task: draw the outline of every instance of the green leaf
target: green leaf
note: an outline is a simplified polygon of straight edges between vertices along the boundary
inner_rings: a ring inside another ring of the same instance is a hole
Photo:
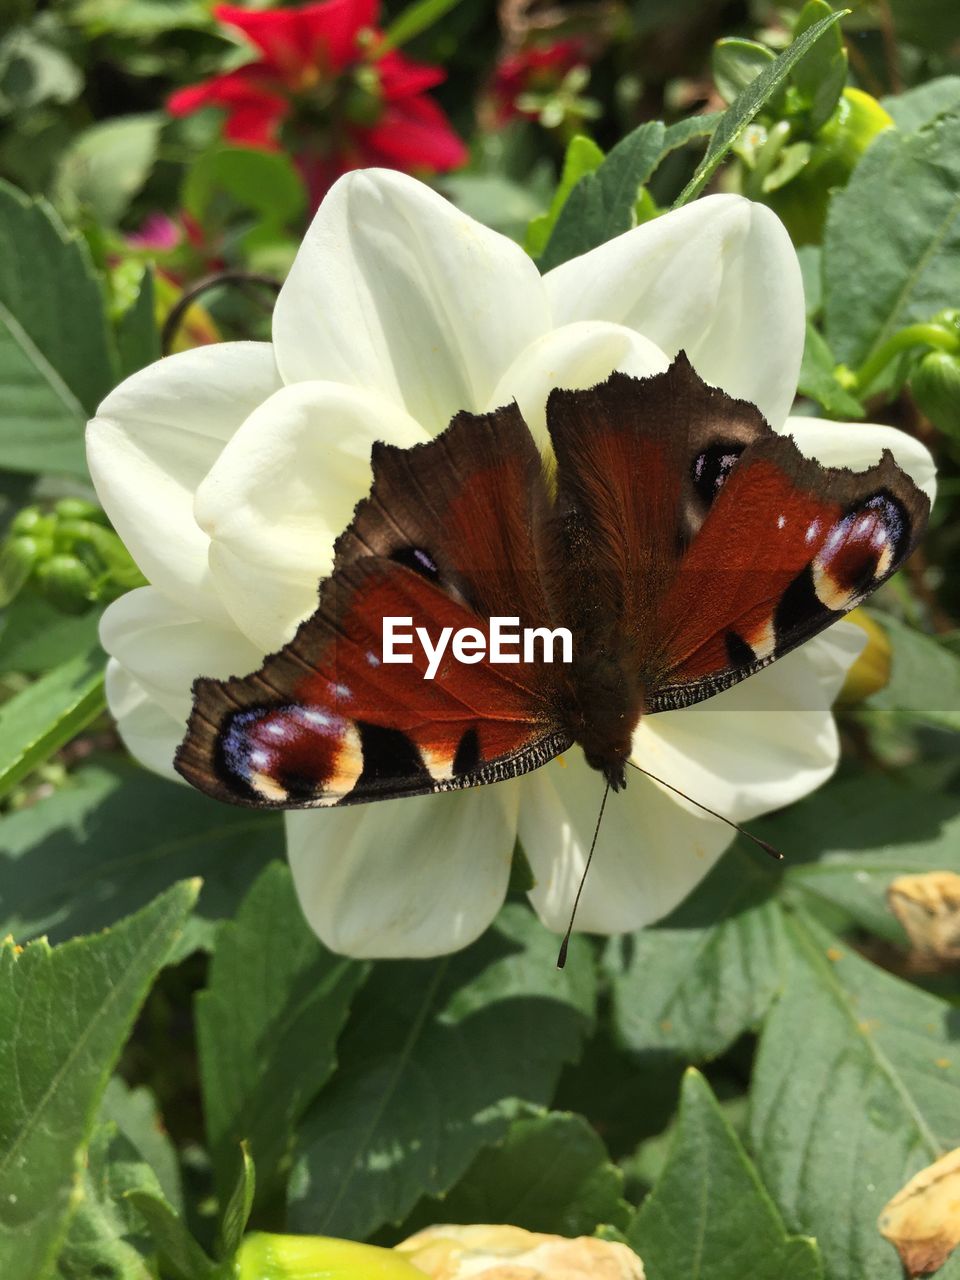
[[[128,1194],[128,1199],[146,1223],[163,1263],[162,1274],[166,1277],[167,1273],[176,1280],[214,1280],[218,1269],[201,1248],[180,1218],[160,1194],[134,1188]]]
[[[665,127],[661,121],[641,125],[615,146],[595,171],[580,178],[563,204],[538,265],[545,272],[601,244],[632,227],[635,221],[635,208],[640,189],[652,174],[663,154]]]
[[[161,354],[159,332],[156,319],[154,281],[152,271],[148,267],[143,269],[135,297],[117,321],[117,343],[121,375],[126,377],[160,358]]]
[[[100,614],[95,612],[79,615],[66,615],[47,602],[45,598],[29,590],[20,593],[0,618],[0,671],[38,675],[64,664],[79,651],[88,651],[96,641]]]
[[[933,121],[937,117],[960,107],[960,75],[947,75],[930,80],[903,93],[881,98],[881,104],[891,117],[899,130],[904,133],[912,133]]]
[[[887,906],[886,892],[895,877],[937,869],[960,871],[960,798],[920,793],[887,776],[866,776],[835,783],[763,824],[764,837],[774,840],[785,855],[785,893],[788,900],[812,906],[823,901],[838,907],[870,933],[893,942],[905,942],[904,933]]]
[[[440,1200],[424,1201],[404,1227],[404,1235],[437,1222],[480,1222],[516,1225],[530,1231],[550,1233],[571,1237],[593,1234],[602,1223],[625,1227],[632,1211],[622,1198],[623,1174],[612,1162],[597,1132],[583,1117],[565,1112],[547,1112],[515,1119],[500,1143],[481,1152],[455,1188]]]
[[[337,1041],[355,994],[367,975],[367,966],[329,953],[305,922],[287,866],[279,863],[267,868],[252,887],[233,922],[224,923],[218,935],[207,989],[198,997],[196,1012],[205,1116],[209,1143],[223,1194],[235,1181],[240,1160],[240,1139],[247,1139],[256,1167],[259,1199],[268,1201],[283,1189],[296,1123],[335,1069]]]
[[[628,1230],[626,1239],[642,1258],[647,1280],[754,1280],[820,1280],[823,1274],[815,1242],[787,1234],[776,1208],[703,1077],[690,1068],[683,1081],[679,1117],[666,1165]]]
[[[239,241],[247,252],[279,238],[288,226],[296,224],[305,210],[306,194],[302,180],[292,162],[285,154],[235,146],[220,146],[202,155],[188,169],[182,192],[183,209],[210,233],[234,219],[238,213],[246,218],[246,228]]]
[[[755,41],[736,37],[729,37],[716,40],[711,53],[711,70],[718,93],[727,104],[732,104],[736,99],[775,59],[775,54],[765,46]]]
[[[132,1088],[119,1076],[115,1075],[108,1083],[100,1106],[100,1120],[113,1125],[136,1152],[142,1162],[149,1165],[165,1198],[178,1211],[182,1210],[183,1197],[177,1152],[165,1130],[155,1097],[149,1088],[142,1086]]]
[[[655,927],[614,939],[608,944],[605,959],[613,1001],[613,1022],[618,1041],[633,1052],[666,1052],[688,1061],[701,1061],[717,1056],[746,1030],[756,1027],[781,985],[783,962],[783,924],[781,911],[772,896],[778,887],[779,873],[736,845],[677,910]]]
[[[164,117],[158,113],[116,117],[93,125],[79,134],[61,157],[55,184],[55,201],[69,219],[77,219],[83,211],[88,211],[100,222],[115,226],[126,211],[132,199],[143,186],[154,165]]]
[[[104,681],[104,655],[97,644],[88,648],[38,680],[0,706],[0,797],[6,795],[24,778],[90,724],[105,708]]]
[[[885,614],[876,618],[889,638],[893,652],[891,678],[887,686],[871,699],[870,706],[879,710],[889,710],[910,721],[952,731],[960,731],[960,657],[935,639]]]
[[[96,36],[111,33],[122,36],[150,37],[184,28],[209,28],[212,24],[210,6],[203,0],[66,0],[64,6],[73,22],[85,27],[89,35]]]
[[[44,940],[29,944],[20,954],[9,940],[0,953],[0,1025],[8,1030],[0,1039],[0,1078],[8,1084],[0,1093],[0,1275],[39,1277],[55,1255],[81,1191],[83,1156],[103,1089],[149,986],[165,961],[197,894],[196,883],[180,883],[140,913],[101,935],[79,939],[52,950]]]
[[[526,233],[525,248],[529,255],[537,259],[543,252],[561,212],[575,185],[586,175],[595,172],[604,160],[604,153],[590,137],[577,135],[567,144],[560,181],[547,212],[531,220]]]
[[[83,77],[79,69],[58,44],[61,33],[51,15],[38,15],[30,26],[14,26],[0,41],[0,116],[14,116],[34,111],[44,103],[62,104],[72,101],[83,89]]]
[[[15,188],[0,181],[0,467],[28,471],[59,471],[86,476],[82,434],[87,419],[116,381],[102,293],[84,242],[68,233],[55,213],[43,201],[33,202]]]
[[[339,1049],[340,1070],[304,1120],[299,1141],[300,1154],[291,1184],[290,1222],[293,1229],[363,1239],[382,1225],[402,1220],[423,1195],[443,1195],[461,1178],[480,1150],[504,1138],[519,1100],[541,1105],[549,1103],[562,1065],[577,1057],[594,1007],[594,977],[589,944],[577,937],[564,971],[556,970],[556,941],[523,906],[510,906],[487,933],[467,950],[445,959],[378,966],[359,997]]]
[[[462,0],[415,0],[399,12],[384,32],[384,40],[387,48],[394,48],[407,43],[432,26],[458,5]]]
[[[910,136],[891,129],[879,135],[854,170],[846,187],[834,196],[828,212],[823,251],[826,337],[838,359],[856,371],[892,335],[911,322],[926,320],[960,296],[960,108],[947,114]]]
[[[277,816],[227,806],[114,758],[87,765],[54,794],[0,820],[0,935],[8,930],[21,939],[46,932],[55,940],[99,929],[143,905],[177,879],[197,875],[205,879],[197,909],[183,933],[177,951],[178,957],[200,946],[211,947],[219,919],[233,914],[243,894],[268,861],[283,854],[283,828]]]
[[[706,153],[690,181],[679,195],[674,207],[682,206],[697,196],[713,175],[729,151],[761,109],[776,96],[794,68],[816,43],[849,10],[840,10],[810,27],[748,85],[724,114],[712,137]]]
[[[223,1212],[220,1231],[221,1257],[230,1258],[239,1247],[253,1208],[256,1188],[255,1166],[249,1152],[248,1144],[244,1141],[240,1145],[240,1164],[235,1186]]]
[[[806,326],[806,337],[798,384],[798,393],[816,401],[827,415],[843,419],[859,420],[865,418],[865,410],[858,400],[837,381],[835,371],[837,363],[825,339],[816,327],[808,320]]]
[[[793,958],[784,994],[766,1022],[757,1057],[751,1093],[751,1140],[764,1181],[775,1197],[790,1228],[817,1236],[830,1280],[902,1280],[898,1257],[877,1230],[877,1217],[884,1204],[914,1173],[960,1142],[960,1058],[956,1053],[955,1012],[949,1004],[877,969],[802,915],[790,923]]]
[[[806,127],[808,134],[814,133],[829,120],[837,106],[847,80],[847,56],[840,27],[836,24],[797,64],[792,73],[791,80],[808,104]],[[831,5],[825,0],[807,0],[797,17],[794,33],[795,39],[811,27],[832,15]]]
[[[88,1280],[91,1276],[110,1280],[154,1280],[155,1273],[147,1260],[152,1251],[140,1218],[126,1198],[129,1191],[140,1190],[156,1195],[159,1189],[155,1175],[127,1140],[110,1124],[103,1124],[95,1132],[88,1151],[79,1206],[70,1221],[67,1237],[60,1251],[54,1275],[56,1280]]]

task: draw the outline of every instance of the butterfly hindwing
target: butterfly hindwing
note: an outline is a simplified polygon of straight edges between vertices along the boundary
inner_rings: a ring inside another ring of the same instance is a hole
[[[483,419],[455,421],[442,437],[412,450],[376,449],[372,491],[337,544],[333,576],[321,585],[319,607],[288,644],[248,678],[196,681],[194,710],[175,765],[188,780],[221,799],[269,807],[315,807],[448,790],[513,776],[538,766],[571,744],[558,723],[555,688],[532,663],[461,663],[448,651],[431,679],[422,645],[404,646],[410,663],[387,664],[383,653],[383,618],[410,618],[406,633],[422,625],[435,643],[442,629],[474,628],[488,638],[490,616],[515,617],[535,626],[546,619],[538,588],[532,514],[543,500],[540,461],[526,428],[509,409]]]

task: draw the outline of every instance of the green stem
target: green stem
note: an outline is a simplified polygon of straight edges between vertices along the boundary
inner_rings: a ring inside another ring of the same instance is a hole
[[[781,120],[771,129],[767,138],[757,155],[755,164],[747,180],[745,193],[752,199],[762,199],[764,181],[774,168],[791,133],[791,124],[785,120]]]
[[[928,322],[909,325],[887,340],[870,355],[854,376],[856,388],[862,392],[880,375],[892,359],[911,347],[924,345],[951,353],[960,351],[960,337],[956,332],[936,323]]]

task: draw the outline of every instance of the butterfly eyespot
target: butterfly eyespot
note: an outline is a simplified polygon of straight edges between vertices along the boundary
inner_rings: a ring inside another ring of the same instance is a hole
[[[235,712],[226,723],[220,739],[218,767],[221,774],[260,799],[280,803],[313,797],[321,787],[342,796],[351,790],[361,769],[359,738],[352,723],[320,708],[291,704],[271,707],[254,707]]]
[[[828,608],[839,611],[849,608],[891,572],[902,557],[909,542],[909,519],[902,505],[888,493],[884,491],[873,495],[843,516],[828,533],[812,565],[814,586],[818,599]]]
[[[742,443],[721,441],[714,444],[696,456],[691,465],[691,477],[695,491],[706,508],[713,503],[739,459],[745,447]]]
[[[422,548],[411,546],[397,548],[390,555],[390,559],[409,568],[429,580],[434,581],[439,578],[439,568],[430,554]]]

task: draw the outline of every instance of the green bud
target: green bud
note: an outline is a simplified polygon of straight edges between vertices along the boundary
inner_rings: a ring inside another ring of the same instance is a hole
[[[54,507],[54,513],[60,521],[92,521],[100,526],[106,523],[106,515],[99,506],[82,498],[68,497],[59,500]]]
[[[88,567],[75,556],[67,554],[55,554],[37,567],[36,574],[37,585],[50,602],[66,613],[81,613],[86,609],[95,595],[95,579]]]
[[[960,439],[960,357],[944,351],[932,351],[923,357],[910,380],[911,389],[918,405],[934,425],[946,434]]]
[[[391,1250],[344,1240],[315,1236],[275,1235],[265,1233],[252,1233],[244,1238],[232,1263],[234,1280],[321,1280],[399,1280],[424,1280],[423,1272]]]
[[[38,558],[38,548],[36,540],[28,536],[19,536],[8,539],[0,548],[0,607],[6,607],[15,597],[26,582],[34,568]]]
[[[26,534],[35,537],[52,535],[56,524],[55,520],[42,512],[40,508],[35,506],[29,506],[18,512],[11,522],[10,531],[12,535]]]

